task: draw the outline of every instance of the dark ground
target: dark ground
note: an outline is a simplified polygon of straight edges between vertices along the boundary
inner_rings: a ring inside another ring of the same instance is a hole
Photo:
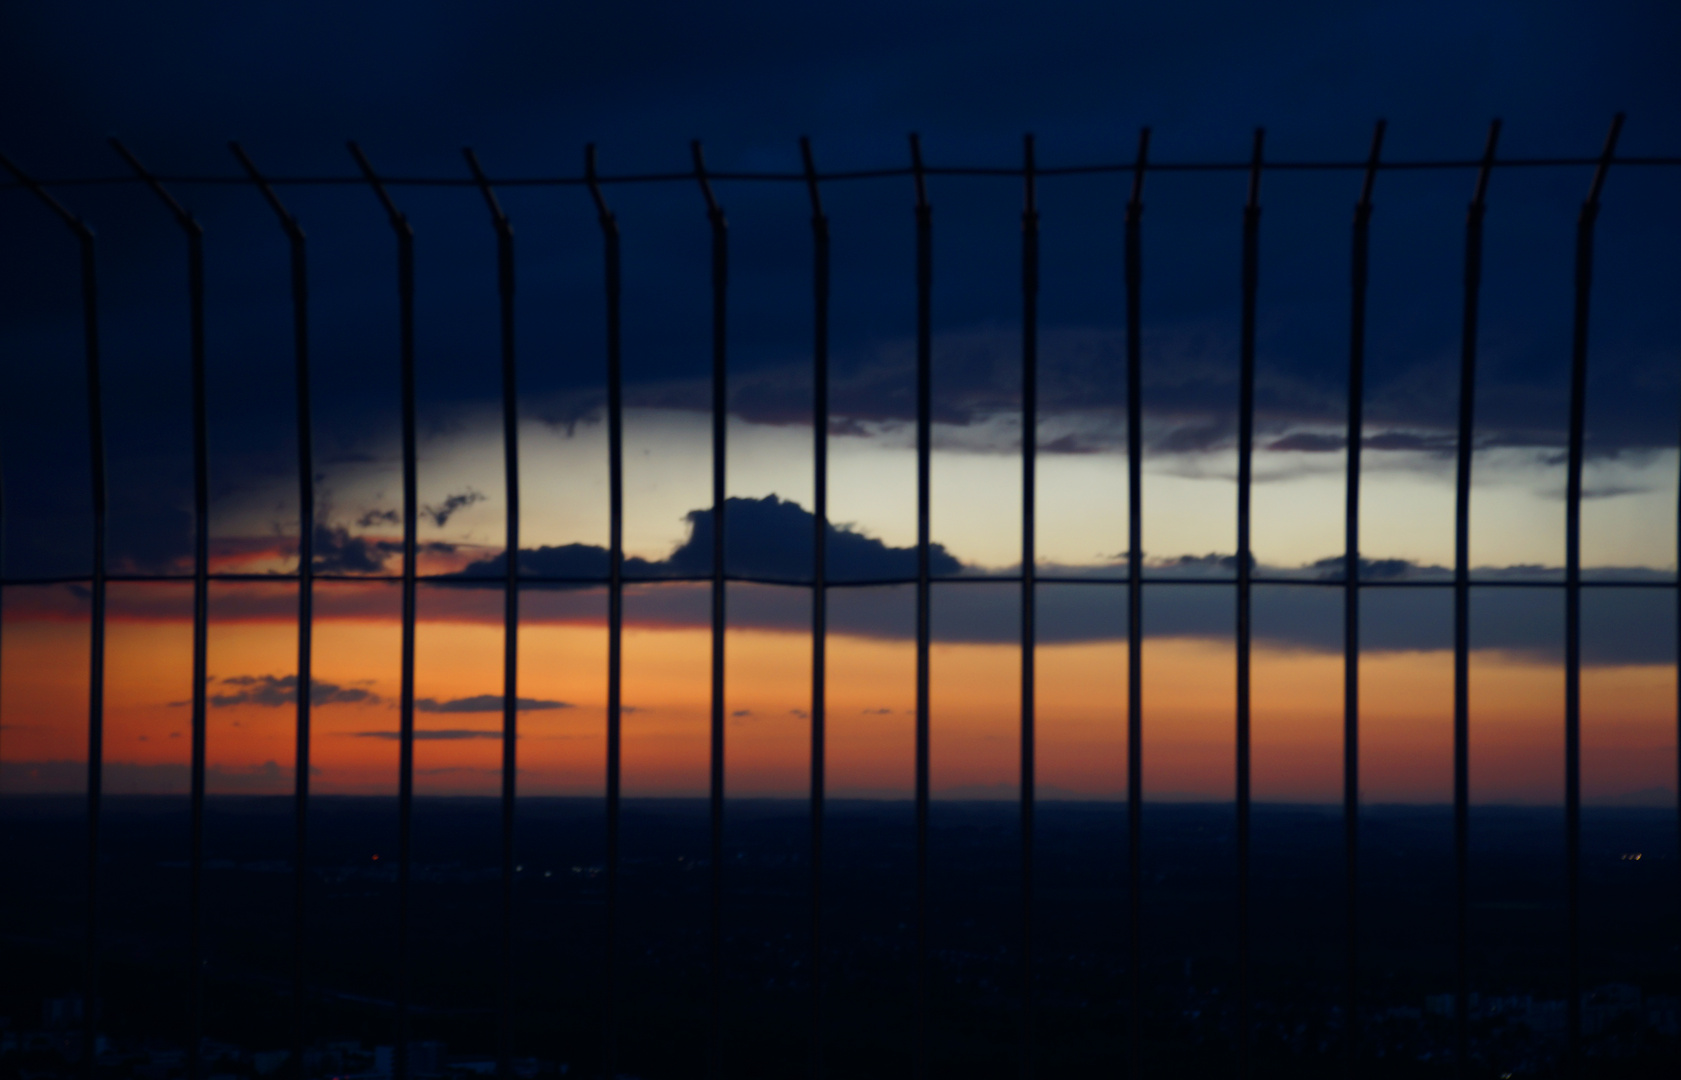
[[[619,998],[621,1070],[647,1079],[704,1072],[712,1005],[719,1009],[725,1076],[801,1076],[812,1053],[809,820],[804,801],[732,800],[727,809],[722,981],[715,997],[709,975],[709,825],[704,800],[628,800],[624,806]],[[1022,1011],[1020,836],[1016,804],[936,802],[930,819],[930,1076],[1019,1076]],[[1038,807],[1033,1024],[1038,1076],[1125,1074],[1127,1040],[1126,811],[1124,804],[1047,803]],[[1227,1072],[1237,1029],[1234,811],[1229,805],[1149,804],[1144,815],[1143,974],[1147,1074],[1166,1078]],[[823,1050],[827,1077],[911,1075],[915,891],[914,809],[908,802],[832,801],[827,818],[823,920]],[[1595,1076],[1674,1076],[1681,950],[1674,811],[1588,809],[1584,814],[1584,965]],[[598,800],[522,799],[519,807],[513,979],[515,1053],[541,1072],[591,1077],[601,1071],[605,944],[604,814]],[[1344,920],[1341,814],[1334,807],[1256,806],[1252,865],[1256,1076],[1341,1076]],[[1452,815],[1446,807],[1366,807],[1362,819],[1360,1071],[1367,1077],[1443,1075],[1452,1026],[1426,999],[1453,989]],[[1550,1075],[1560,1044],[1545,1020],[1563,1006],[1565,961],[1562,812],[1556,809],[1473,808],[1472,957],[1478,1075]],[[101,849],[103,1073],[165,1079],[187,1028],[188,808],[183,797],[108,798]],[[292,1035],[293,821],[290,799],[215,797],[208,802],[205,839],[206,1035],[231,1045],[223,1072],[257,1073],[250,1052],[288,1048]],[[411,1038],[443,1042],[446,1062],[494,1054],[500,937],[499,806],[493,799],[417,799],[413,850]],[[312,800],[305,1023],[310,1043],[392,1044],[397,977],[396,801],[325,797]],[[0,1058],[0,1075],[65,1067],[27,1036],[48,1027],[42,999],[79,993],[84,975],[86,821],[79,798],[0,799],[4,874],[1,1012],[16,1045]],[[320,1076],[357,1067],[349,1050],[311,1063]]]

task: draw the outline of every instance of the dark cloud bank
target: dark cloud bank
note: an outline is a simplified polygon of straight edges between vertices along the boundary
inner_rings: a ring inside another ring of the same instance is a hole
[[[1675,4],[1249,4],[935,3],[546,5],[293,3],[283,20],[261,5],[112,5],[92,19],[78,4],[12,3],[0,44],[0,90],[10,102],[4,152],[40,177],[126,176],[105,138],[115,131],[161,174],[239,175],[225,142],[237,136],[272,176],[354,176],[342,139],[354,134],[387,174],[466,178],[458,147],[473,144],[494,176],[576,174],[586,142],[599,142],[607,172],[684,172],[697,135],[716,170],[800,169],[796,137],[808,133],[824,170],[907,165],[905,132],[922,131],[931,164],[1015,165],[1027,130],[1050,166],[1131,160],[1137,127],[1153,125],[1153,160],[1240,160],[1256,123],[1268,124],[1268,159],[1359,159],[1379,115],[1390,120],[1386,159],[1474,158],[1490,117],[1505,118],[1501,157],[1594,154],[1615,109],[1629,112],[1622,153],[1664,156],[1681,144],[1674,51],[1681,15]],[[162,570],[191,557],[187,273],[178,230],[154,197],[132,181],[55,189],[98,230],[114,563]],[[9,576],[83,573],[90,557],[77,247],[48,210],[0,179],[0,395]],[[1145,189],[1144,399],[1153,454],[1229,447],[1235,427],[1242,174],[1155,173]],[[1452,430],[1464,209],[1473,177],[1464,171],[1383,175],[1375,194],[1367,411],[1375,448],[1442,452]],[[1584,170],[1501,170],[1490,192],[1477,426],[1489,444],[1560,446],[1567,416],[1571,250]],[[1303,172],[1265,176],[1256,394],[1263,445],[1309,453],[1334,451],[1346,376],[1348,222],[1359,174]],[[206,328],[217,491],[290,480],[292,344],[283,238],[262,198],[244,185],[171,183],[205,229],[211,281]],[[325,477],[351,455],[396,453],[395,319],[390,232],[370,192],[359,185],[287,187],[285,201],[309,233],[316,432]],[[1677,205],[1665,171],[1616,166],[1597,226],[1588,452],[1673,447]],[[934,418],[970,425],[1019,406],[1019,188],[995,178],[935,176],[928,189],[937,211]],[[915,414],[912,184],[893,176],[833,186],[832,404],[839,432],[869,421],[908,422]],[[1124,382],[1123,226],[1125,177],[1049,178],[1041,185],[1044,293],[1039,402],[1043,414],[1120,412]],[[799,186],[719,181],[730,216],[730,408],[762,423],[803,422],[810,416],[808,222]],[[562,423],[600,408],[604,370],[598,226],[586,192],[505,189],[520,244],[520,383],[525,414]],[[628,402],[704,410],[710,307],[708,230],[692,184],[614,186],[612,203],[623,224]],[[417,391],[425,427],[498,401],[495,238],[474,190],[399,190],[418,232]],[[330,530],[316,536],[323,572],[366,573],[391,553],[379,543]],[[1049,442],[1047,454],[1111,447],[1123,429],[1117,422]],[[466,505],[461,494],[423,509],[441,527]]]
[[[729,573],[787,585],[732,582],[726,596],[730,627],[806,633],[810,624],[809,570],[815,521],[794,502],[769,497],[730,500],[727,510]],[[831,633],[910,642],[915,630],[915,552],[833,525],[827,532],[832,572],[828,624]],[[1673,664],[1676,656],[1674,574],[1645,568],[1597,568],[1583,573],[1589,584],[1611,580],[1656,587],[1584,589],[1583,656],[1588,665]],[[1478,567],[1472,576],[1471,647],[1515,653],[1546,663],[1562,662],[1564,598],[1559,567]],[[1362,561],[1361,647],[1369,652],[1451,649],[1451,573],[1443,567],[1384,558]],[[1143,625],[1149,637],[1232,641],[1235,623],[1232,554],[1210,553],[1148,560]],[[1256,566],[1257,576],[1280,581],[1255,586],[1254,632],[1260,645],[1335,653],[1342,650],[1342,557],[1331,556],[1297,567]],[[711,587],[701,578],[710,570],[711,511],[688,514],[692,534],[665,559],[627,561],[626,626],[709,628]],[[1123,563],[1041,568],[1037,599],[1037,639],[1046,644],[1125,640],[1126,592]],[[1020,640],[1020,587],[935,549],[932,630],[938,641],[1010,644]],[[527,624],[599,625],[605,618],[606,551],[587,544],[523,551],[522,568],[526,574],[563,578],[565,583],[526,582],[520,604]],[[497,553],[456,573],[425,578],[418,613],[423,623],[501,623],[504,557]],[[324,583],[316,591],[316,617],[324,619],[395,619],[397,590],[394,582]],[[292,588],[228,585],[216,603],[215,621],[291,620],[297,611]],[[87,605],[78,585],[20,589],[8,596],[8,618],[87,619]],[[289,676],[240,675],[211,684],[214,704],[278,706],[292,703],[297,683]],[[174,623],[187,616],[178,596],[150,589],[123,597],[115,618]],[[366,689],[318,682],[312,699],[319,704],[379,701]],[[480,695],[418,706],[439,713],[501,710],[499,696]],[[563,703],[521,700],[520,709],[561,708]],[[845,581],[900,583],[845,587]]]
[[[1556,569],[1528,566],[1478,570],[1477,580],[1507,586],[1473,590],[1472,646],[1563,662],[1564,598]],[[1299,568],[1256,567],[1259,575],[1293,578],[1301,583],[1255,585],[1254,631],[1258,641],[1272,646],[1330,652],[1342,650],[1342,590],[1329,585],[1342,577],[1342,556],[1332,556]],[[1584,660],[1590,664],[1671,664],[1675,658],[1674,595],[1664,588],[1588,589],[1583,605]],[[1152,561],[1151,574],[1207,583],[1154,585],[1146,591],[1144,629],[1148,636],[1232,640],[1235,624],[1234,556],[1214,554]],[[761,499],[731,498],[726,505],[726,564],[730,574],[793,583],[810,582],[814,516],[797,504],[771,496]],[[945,642],[1012,643],[1020,636],[1019,585],[975,580],[983,575],[935,545],[932,607],[933,635]],[[1036,612],[1038,641],[1046,644],[1125,639],[1126,592],[1115,567],[1041,567],[1041,575],[1086,579],[1075,583],[1039,585]],[[1425,651],[1451,648],[1451,591],[1443,587],[1368,588],[1362,595],[1361,648],[1371,651]],[[828,627],[835,633],[902,639],[914,637],[914,587],[902,584],[875,588],[831,590]],[[826,534],[831,581],[901,581],[915,577],[917,553],[830,524]],[[731,627],[801,631],[811,626],[807,591],[742,583],[730,586],[727,610]],[[631,588],[625,612],[629,621],[702,627],[710,625],[710,590],[705,584],[669,584]],[[665,560],[627,559],[626,580],[648,583],[711,572],[713,512],[698,509],[687,515],[691,535]],[[600,582],[608,572],[605,548],[576,544],[521,552],[522,572]],[[1442,568],[1389,559],[1361,561],[1364,581],[1444,587],[1452,576]],[[533,592],[526,610],[600,614],[599,598],[581,585]],[[505,572],[505,556],[498,553],[447,579],[462,585],[494,585]],[[1620,580],[1663,581],[1651,570],[1603,571]]]

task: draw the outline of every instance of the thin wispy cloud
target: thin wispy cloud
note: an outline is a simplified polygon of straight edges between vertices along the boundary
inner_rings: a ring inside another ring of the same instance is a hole
[[[420,510],[438,527],[443,528],[457,512],[469,506],[485,501],[486,496],[469,488],[463,492],[449,495],[440,504],[423,506]]]
[[[413,738],[418,741],[453,741],[483,739],[501,740],[503,734],[498,730],[456,729],[418,729],[413,732]],[[393,730],[370,730],[351,733],[354,737],[393,741],[401,740],[401,733]]]
[[[505,696],[484,694],[448,699],[421,698],[414,703],[417,712],[440,714],[499,713],[504,710]],[[515,706],[517,711],[541,711],[573,708],[572,703],[556,700],[516,697]]]

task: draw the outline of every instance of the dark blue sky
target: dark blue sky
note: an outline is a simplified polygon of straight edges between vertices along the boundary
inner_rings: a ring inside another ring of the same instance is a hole
[[[235,175],[225,142],[237,137],[273,175],[351,175],[347,136],[391,174],[465,176],[459,147],[471,143],[494,176],[575,174],[590,140],[608,172],[688,169],[688,139],[701,137],[717,170],[796,169],[802,133],[828,170],[904,164],[907,131],[921,131],[931,164],[1015,164],[1030,130],[1045,165],[1127,160],[1145,123],[1158,160],[1239,160],[1262,123],[1271,159],[1359,158],[1383,116],[1390,159],[1475,157],[1491,117],[1505,119],[1502,156],[1586,156],[1597,152],[1613,111],[1627,111],[1624,155],[1681,154],[1681,10],[1665,3],[1512,3],[1180,3],[1149,10],[1108,4],[469,4],[101,5],[13,2],[0,19],[0,150],[42,177],[114,176],[125,170],[104,139],[117,133],[158,173]],[[183,245],[172,223],[144,189],[129,185],[58,190],[100,230],[117,546],[141,565],[185,551],[187,388]],[[0,190],[0,417],[6,473],[8,573],[52,572],[86,557],[73,542],[85,503],[73,244],[21,191]],[[1550,446],[1563,430],[1573,224],[1589,170],[1503,171],[1491,189],[1481,420],[1491,440]],[[1180,437],[1229,440],[1234,401],[1241,174],[1154,175],[1147,190],[1148,405],[1180,418]],[[207,225],[213,420],[219,492],[287,473],[291,420],[284,242],[260,200],[245,187],[181,184],[175,188]],[[1602,453],[1675,444],[1681,216],[1673,168],[1614,172],[1602,214],[1591,425]],[[1357,174],[1272,174],[1264,187],[1260,395],[1264,431],[1340,422],[1346,351],[1347,236]],[[1383,175],[1374,227],[1372,419],[1426,428],[1449,421],[1467,172]],[[397,419],[390,232],[366,188],[283,188],[311,237],[320,447],[327,467]],[[936,178],[938,383],[941,415],[960,422],[1013,403],[1020,188],[1011,180]],[[528,412],[561,420],[588,412],[600,390],[599,240],[586,195],[568,187],[505,193],[520,238],[522,383]],[[732,225],[732,368],[738,409],[761,419],[790,419],[809,401],[806,198],[796,185],[720,184]],[[692,184],[612,189],[626,240],[627,371],[632,400],[705,407],[707,222]],[[857,416],[904,416],[912,319],[910,182],[832,184],[838,407]],[[1121,176],[1044,182],[1045,408],[1119,404]],[[421,390],[427,422],[449,424],[452,406],[496,398],[493,235],[476,191],[399,188],[398,199],[416,223],[422,308]]]
[[[920,129],[949,154],[1011,161],[1021,131],[1039,131],[1051,157],[1114,156],[1142,121],[1157,126],[1163,156],[1238,155],[1253,124],[1271,124],[1278,152],[1288,155],[1358,152],[1375,115],[1391,118],[1398,157],[1473,148],[1489,116],[1508,118],[1512,153],[1559,153],[1596,145],[1611,110],[1631,110],[1630,153],[1674,151],[1678,14],[1669,3],[1186,3],[1150,6],[1079,3],[858,3],[840,5],[633,3],[606,5],[297,2],[281,5],[18,3],[8,5],[3,50],[10,153],[51,155],[41,166],[83,171],[110,164],[97,140],[113,129],[180,168],[225,168],[221,142],[235,136],[305,170],[343,165],[338,140],[355,132],[397,169],[455,170],[457,146],[470,141],[514,171],[573,166],[579,143],[596,139],[613,160],[635,168],[684,167],[687,138],[707,137],[720,166],[750,166],[807,132],[836,166],[900,157],[904,130]]]

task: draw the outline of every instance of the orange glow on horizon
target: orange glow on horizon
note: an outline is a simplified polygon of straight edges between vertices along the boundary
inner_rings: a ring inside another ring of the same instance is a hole
[[[423,594],[417,648],[416,792],[494,795],[501,789],[501,595],[494,590],[439,590]],[[114,586],[107,642],[105,777],[110,792],[185,792],[190,748],[190,588]],[[315,633],[315,677],[339,698],[312,709],[312,790],[326,794],[395,794],[399,634],[396,589],[357,585],[361,617],[319,619]],[[600,598],[571,596],[569,619],[522,624],[519,695],[533,706],[518,713],[521,794],[600,796],[605,774],[606,643]],[[6,792],[79,789],[86,759],[88,633],[85,602],[63,601],[48,615],[8,606],[3,655],[5,726],[0,745]],[[624,634],[623,771],[625,795],[701,795],[708,789],[710,634],[706,628],[630,624]],[[1230,799],[1234,788],[1234,658],[1230,642],[1151,638],[1145,649],[1144,782],[1148,799]],[[726,789],[731,796],[804,796],[810,776],[810,639],[802,633],[732,628],[726,641]],[[1041,645],[1037,658],[1037,783],[1043,798],[1124,799],[1126,770],[1126,649],[1123,641]],[[829,642],[828,789],[834,797],[908,797],[913,790],[915,650],[912,642],[836,635]],[[1019,790],[1020,654],[1014,645],[936,643],[932,655],[931,779],[936,797],[1016,798]],[[1372,653],[1362,657],[1361,791],[1367,802],[1445,802],[1451,798],[1451,653]],[[1254,651],[1252,789],[1257,800],[1330,802],[1341,798],[1342,668],[1340,655],[1264,647]],[[1562,665],[1488,651],[1473,653],[1471,770],[1474,802],[1562,802]],[[1673,801],[1675,671],[1655,665],[1584,669],[1583,792],[1588,802]],[[273,695],[209,709],[206,774],[211,792],[290,793],[296,708]],[[234,698],[294,670],[296,629],[275,619],[217,619],[213,592],[210,693]],[[272,602],[295,602],[295,588],[276,583]]]

